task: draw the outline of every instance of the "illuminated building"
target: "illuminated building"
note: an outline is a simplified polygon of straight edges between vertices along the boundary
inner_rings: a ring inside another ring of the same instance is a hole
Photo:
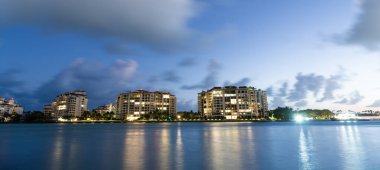
[[[141,115],[146,114],[150,114],[156,110],[166,113],[170,115],[176,114],[176,97],[168,92],[159,92],[161,91],[152,92],[141,90],[136,91],[123,93],[117,96],[116,109],[118,114],[122,119],[133,120],[139,119]]]
[[[268,110],[267,95],[266,91],[265,91],[258,89],[257,91],[256,89],[256,94],[257,98],[258,108],[259,116],[263,116],[262,117],[266,115],[266,113]]]
[[[0,97],[0,114],[4,114],[5,113],[9,114],[16,113],[21,115],[22,113],[23,115],[23,107],[21,105],[17,104],[15,100],[13,99],[6,100],[5,98]]]
[[[215,87],[209,90],[198,93],[198,111],[204,116],[214,118],[219,118],[224,117],[227,119],[252,118],[260,116],[264,116],[265,112],[267,109],[267,99],[266,92],[261,90],[256,89],[253,87],[239,86],[241,87],[233,86],[227,86],[225,87]]]
[[[74,116],[77,117],[81,116],[83,112],[88,110],[87,109],[88,99],[85,91],[76,91],[72,92],[67,92],[59,95],[54,99],[50,105],[45,105],[44,108],[45,113],[48,114],[50,113],[52,117],[70,116]]]
[[[93,110],[96,112],[102,114],[107,113],[111,113],[111,112],[115,113],[116,109],[115,105],[111,103],[110,104],[102,105],[104,106],[99,106],[95,109]]]

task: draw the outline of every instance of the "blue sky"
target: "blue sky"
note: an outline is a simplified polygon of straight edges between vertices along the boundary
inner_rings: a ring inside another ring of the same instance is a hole
[[[376,83],[380,73],[380,60],[379,56],[380,28],[380,3],[374,0],[321,0],[315,1],[293,0],[282,1],[272,0],[214,0],[210,1],[192,0],[164,0],[159,2],[152,0],[65,0],[1,0],[0,8],[0,96],[13,97],[28,110],[42,109],[43,104],[50,102],[58,93],[78,89],[88,90],[91,107],[114,101],[117,94],[126,91],[139,89],[171,91],[178,97],[178,110],[196,110],[196,97],[198,92],[215,86],[230,85],[247,85],[270,91],[269,101],[270,107],[287,106],[298,108],[316,108],[361,110],[376,109],[380,106],[380,86]]]

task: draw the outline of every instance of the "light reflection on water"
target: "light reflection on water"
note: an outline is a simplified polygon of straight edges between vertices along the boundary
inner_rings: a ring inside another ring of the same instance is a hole
[[[380,155],[380,144],[377,137],[380,126],[380,122],[358,122],[354,123],[326,122],[317,122],[305,124],[297,124],[290,122],[283,123],[183,123],[143,124],[64,124],[0,125],[0,169],[177,169],[181,170],[188,169],[380,169],[380,163],[376,160]]]

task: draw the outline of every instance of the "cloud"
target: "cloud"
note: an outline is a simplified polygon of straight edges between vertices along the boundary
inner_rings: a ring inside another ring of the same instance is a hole
[[[109,102],[113,102],[116,95],[132,87],[132,81],[136,73],[138,65],[135,61],[116,60],[110,65],[105,65],[99,62],[95,62],[84,60],[77,60],[67,68],[63,70],[49,81],[39,87],[35,92],[35,97],[39,99],[41,104],[51,102],[55,96],[63,92],[81,89],[87,91],[88,95],[91,99],[89,104],[93,106]]]
[[[374,103],[366,107],[380,107],[380,100],[376,100],[375,102],[374,100]]]
[[[280,97],[276,97],[278,96],[274,97],[272,101],[270,102],[271,104],[271,108],[274,108],[281,107],[285,106],[285,100]]]
[[[128,43],[150,46],[156,48],[164,48],[180,44],[181,40],[192,34],[192,32],[188,25],[189,20],[197,14],[198,6],[195,0],[163,0],[159,1],[153,0],[60,0],[2,0],[0,3],[0,25],[23,25],[40,26],[51,29],[57,32],[71,32],[80,33],[87,36],[108,39],[122,40],[124,43]]]
[[[294,106],[297,107],[303,107],[307,106],[308,102],[304,100],[302,100],[300,101],[295,103]]]
[[[222,68],[221,64],[217,61],[213,59],[212,58],[209,62],[207,69],[208,69],[208,73],[204,79],[202,81],[197,84],[191,85],[185,85],[180,88],[186,90],[203,89],[207,89],[211,87],[216,86],[218,83],[218,73],[221,69]]]
[[[194,101],[195,100],[190,99],[190,100],[181,99],[177,101],[177,110],[180,111],[188,111],[192,110],[196,112],[197,112],[197,106]]]
[[[163,80],[167,82],[178,83],[179,83],[181,79],[177,74],[177,72],[173,70],[168,70],[170,71],[165,71],[162,76]]]
[[[0,72],[0,97],[12,98],[16,99],[16,102],[23,105],[26,104],[35,105],[36,103],[36,98],[33,97],[31,92],[27,91],[25,87],[26,83],[16,78],[17,77],[22,73],[20,70],[16,69],[10,69],[3,72]]]
[[[249,84],[251,81],[251,79],[247,77],[243,78],[238,81],[234,83],[229,81],[225,81],[224,84],[224,86],[245,86],[249,85]]]
[[[193,57],[189,57],[184,59],[177,65],[184,67],[188,67],[193,66],[197,64],[197,62],[196,58]]]
[[[296,77],[297,82],[295,83],[294,87],[290,92],[287,98],[290,101],[298,101],[306,98],[307,92],[312,91],[316,96],[321,89],[323,85],[324,79],[324,77],[320,75],[311,74],[303,75],[300,72]]]
[[[269,86],[266,90],[268,96],[272,96],[275,94],[273,92],[274,90],[272,86],[270,88]]]
[[[164,71],[162,74],[158,75],[155,75],[151,76],[148,80],[149,83],[156,83],[161,81],[165,82],[174,83],[179,83],[181,81],[181,77],[179,75],[178,77],[177,71],[173,70],[166,70],[168,71]]]
[[[286,96],[287,96],[288,92],[288,82],[284,82],[282,85],[282,86],[279,90],[279,94],[278,95],[283,97]]]
[[[380,27],[379,19],[380,13],[380,1],[376,0],[365,0],[360,3],[361,7],[361,12],[357,19],[356,23],[352,27],[349,31],[340,38],[343,43],[348,44],[360,45],[372,50],[380,48],[380,31],[379,33]]]
[[[359,103],[363,98],[364,100],[364,96],[360,95],[361,94],[357,91],[355,91],[351,93],[349,98],[344,98],[339,101],[338,101],[334,103],[342,104],[353,105]]]
[[[272,107],[284,106],[286,104],[292,104],[297,107],[305,107],[308,103],[307,97],[308,93],[312,93],[314,95],[314,99],[318,102],[321,102],[335,99],[335,92],[343,87],[343,83],[347,80],[347,76],[344,69],[340,68],[339,72],[335,75],[331,75],[328,77],[322,75],[314,74],[316,73],[306,74],[298,73],[296,77],[296,81],[293,86],[294,87],[289,89],[289,83],[287,82],[282,83],[281,87],[275,90],[273,87],[267,88],[270,90],[270,94],[268,94],[272,99]],[[359,102],[363,97],[357,92],[354,93],[352,93],[350,98],[345,100],[339,101],[348,104]],[[318,99],[319,96],[323,96],[321,97]]]
[[[330,76],[329,78],[325,80],[325,86],[323,96],[322,98],[317,101],[320,102],[321,102],[329,100],[334,100],[335,98],[334,93],[335,91],[340,89],[341,88],[343,83],[345,79],[345,77],[344,73],[340,73],[340,74]]]

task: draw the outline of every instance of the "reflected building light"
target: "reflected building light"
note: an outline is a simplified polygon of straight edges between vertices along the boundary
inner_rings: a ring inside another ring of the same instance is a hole
[[[175,146],[176,144],[176,154],[175,152],[176,165],[175,169],[182,170],[180,169],[184,169],[183,152],[184,152],[183,147],[182,139],[181,128],[177,128],[177,132],[176,141]]]
[[[362,169],[363,166],[362,163],[366,156],[363,152],[360,134],[357,129],[356,125],[345,125],[340,127],[339,131],[340,135],[340,144],[341,150],[343,157],[343,162],[344,167],[351,169]]]
[[[144,133],[139,133],[139,130],[132,129],[134,130],[127,130],[125,134],[124,145],[123,169],[144,169],[144,165],[143,164],[145,157],[144,147],[145,147]]]
[[[168,128],[163,128],[161,131],[160,138],[161,136],[160,140],[158,150],[160,156],[159,157],[159,162],[160,168],[158,169],[169,169],[169,165],[170,147],[170,134]]]
[[[304,131],[303,128],[301,128],[299,138],[299,155],[301,166],[302,168],[299,169],[314,169],[313,164],[310,157],[314,154],[312,154],[313,150],[313,145],[312,141],[313,141],[312,137],[310,133],[306,136]]]
[[[50,162],[52,163],[52,167],[49,169],[62,169],[62,165],[63,159],[62,161],[63,149],[63,139],[64,141],[62,134],[62,130],[58,130],[57,135],[55,138],[54,143],[53,150],[52,160]]]

